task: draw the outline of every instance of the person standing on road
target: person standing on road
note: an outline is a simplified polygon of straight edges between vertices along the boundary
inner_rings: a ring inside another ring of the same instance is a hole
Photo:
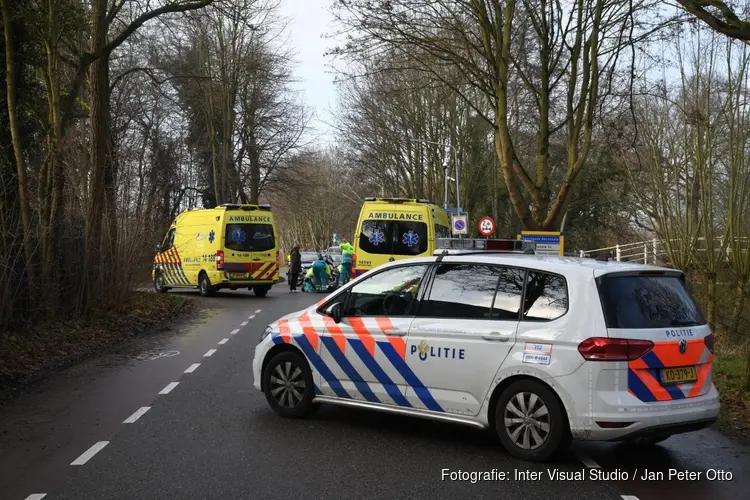
[[[290,257],[290,265],[289,269],[290,279],[289,286],[290,284],[290,293],[297,292],[297,283],[299,275],[302,271],[301,256],[298,245],[295,245],[292,250]]]
[[[349,281],[351,276],[352,258],[354,250],[352,246],[347,240],[343,240],[340,245],[342,252],[342,257],[341,262],[342,270],[339,275],[339,284],[343,286]]]
[[[327,284],[328,282],[327,277],[331,275],[330,269],[323,256],[321,252],[318,255],[318,259],[312,264],[311,268],[314,274],[316,287],[327,288]]]

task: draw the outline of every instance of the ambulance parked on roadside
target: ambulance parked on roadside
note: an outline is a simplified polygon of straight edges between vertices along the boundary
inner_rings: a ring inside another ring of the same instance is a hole
[[[356,277],[385,263],[411,257],[430,256],[435,250],[436,238],[448,238],[451,234],[449,217],[444,209],[424,199],[384,198],[367,197],[362,207],[354,236],[354,261],[352,267],[352,278]]]
[[[227,288],[233,290],[240,288],[252,289],[257,296],[263,297],[279,279],[279,253],[277,232],[270,205],[234,204],[224,204],[212,209],[187,210],[176,217],[161,245],[157,245],[153,266],[152,277],[155,290],[162,293],[172,288],[198,288],[203,296],[211,295],[218,289]]]

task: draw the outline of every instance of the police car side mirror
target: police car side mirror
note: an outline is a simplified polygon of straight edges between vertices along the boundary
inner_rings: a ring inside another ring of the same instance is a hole
[[[341,323],[342,316],[341,307],[341,303],[335,303],[326,310],[326,314],[332,318],[336,324]]]
[[[160,253],[161,251],[161,244],[159,244],[157,243],[154,248],[155,253]]]

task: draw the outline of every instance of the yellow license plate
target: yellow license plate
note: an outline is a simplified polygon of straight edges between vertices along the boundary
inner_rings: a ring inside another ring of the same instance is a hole
[[[661,376],[662,384],[666,385],[673,384],[694,382],[697,381],[697,371],[695,366],[691,366],[689,367],[663,368],[661,371]]]
[[[249,275],[249,273],[230,273],[230,278],[235,279],[247,279]]]

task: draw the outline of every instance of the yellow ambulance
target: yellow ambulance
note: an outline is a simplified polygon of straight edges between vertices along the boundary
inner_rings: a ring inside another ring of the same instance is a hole
[[[270,205],[224,204],[212,209],[198,209],[184,211],[175,218],[162,243],[157,246],[153,266],[152,277],[155,290],[162,293],[172,288],[198,288],[203,296],[211,295],[218,289],[227,288],[233,290],[240,288],[252,289],[255,295],[263,297],[279,279],[279,252],[277,232]]]
[[[354,260],[352,268],[352,277],[357,277],[366,272],[385,263],[406,258],[432,255],[435,249],[435,238],[451,238],[451,233],[449,217],[443,209],[427,200],[398,198],[366,198],[361,210],[354,237]]]

